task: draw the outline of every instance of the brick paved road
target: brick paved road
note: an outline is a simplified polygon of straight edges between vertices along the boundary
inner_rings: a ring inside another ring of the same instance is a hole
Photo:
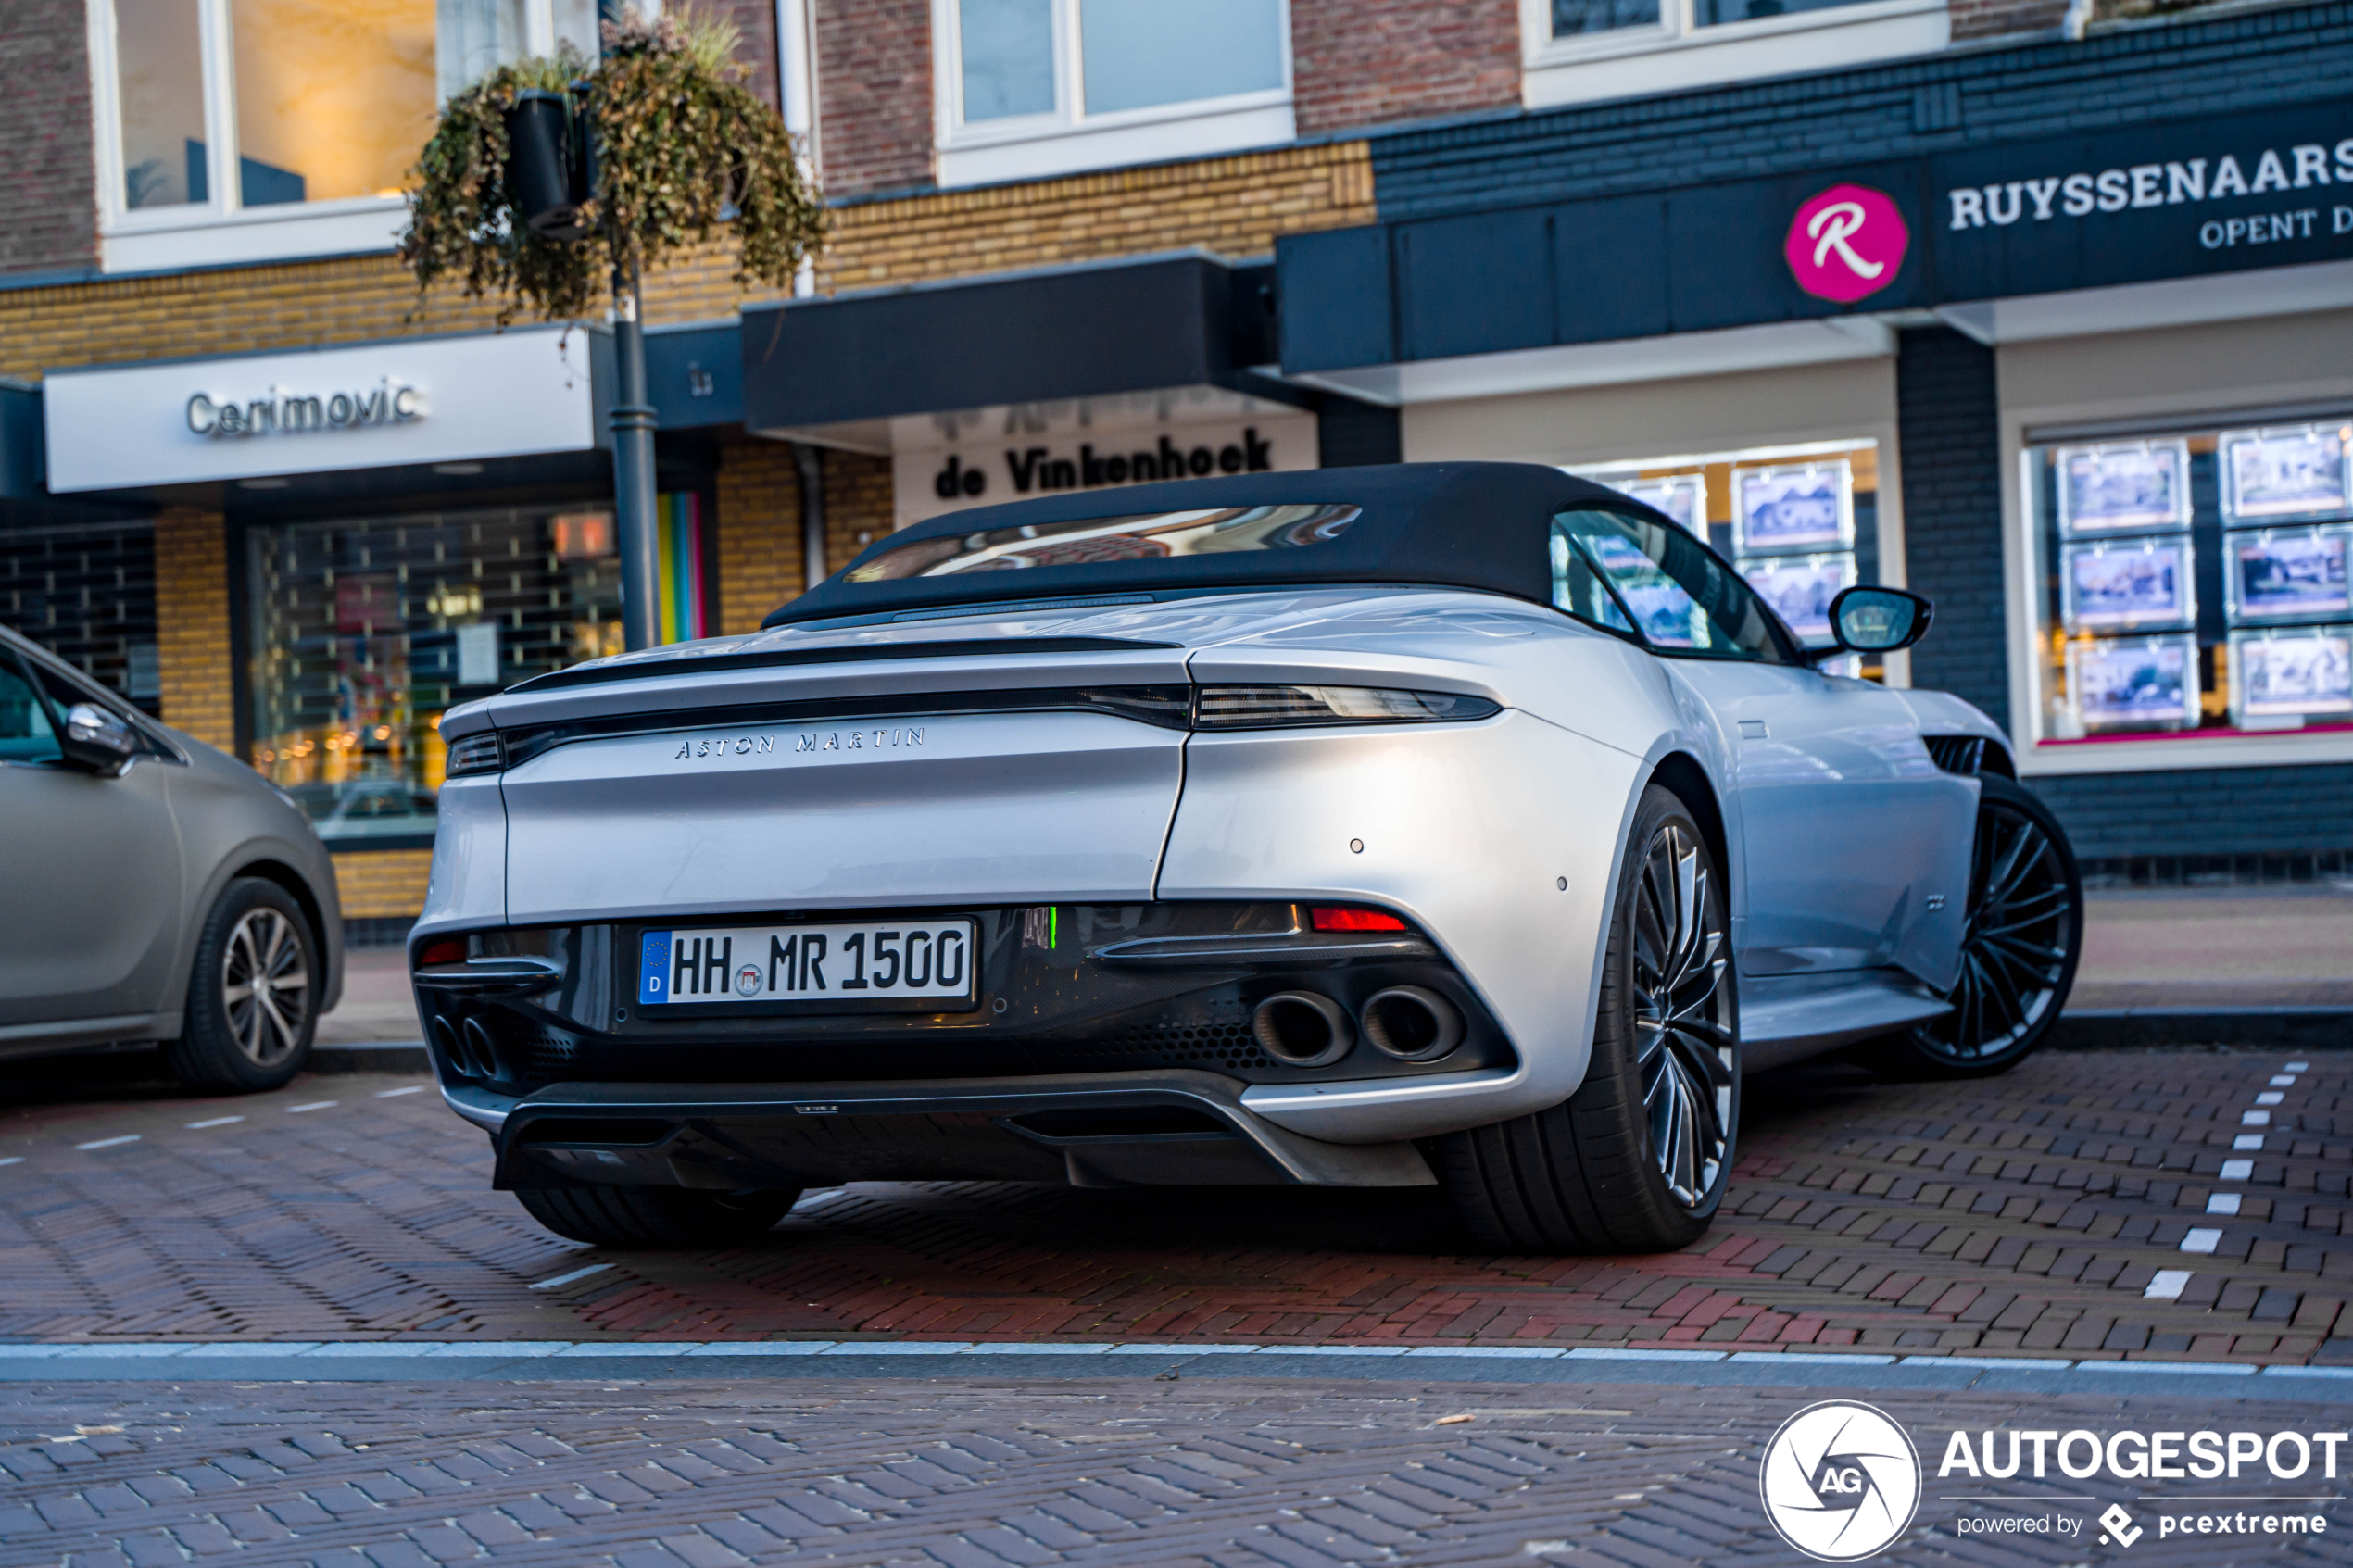
[[[322,1563],[343,1568],[421,1568],[439,1562],[708,1568],[749,1562],[924,1563],[966,1568],[1069,1564],[1615,1564],[1803,1562],[1765,1529],[1757,1501],[1758,1453],[1777,1425],[1813,1397],[1775,1391],[1363,1383],[1342,1386],[1121,1379],[1115,1382],[595,1386],[17,1386],[0,1421],[0,1564]],[[1920,1513],[1896,1556],[1908,1563],[2077,1562],[2120,1556],[2088,1521],[2120,1501],[2146,1532],[2125,1561],[2136,1565],[2345,1562],[2340,1538],[2159,1537],[2154,1510],[2133,1481],[1939,1482],[1931,1450]],[[1952,1427],[2314,1429],[2345,1425],[2342,1406],[1893,1394],[1870,1396],[1931,1450]],[[2271,1504],[2353,1524],[2337,1484],[2263,1480],[2175,1491],[2335,1499]],[[1961,1520],[2066,1516],[2082,1533],[2046,1540],[1961,1536]],[[1992,1492],[2044,1500],[2022,1506],[1951,1500]]]
[[[2343,1236],[2353,1128],[2338,1124],[2353,1053],[2313,1058],[2177,1051],[2045,1056],[2001,1079],[1958,1085],[1891,1085],[1835,1065],[1760,1077],[1751,1086],[1743,1155],[1727,1210],[1707,1240],[1686,1254],[1620,1260],[1466,1257],[1441,1205],[1423,1193],[1063,1191],[981,1185],[863,1186],[811,1196],[763,1248],[697,1256],[610,1255],[559,1242],[487,1186],[486,1145],[415,1081],[318,1077],[270,1097],[177,1099],[138,1079],[136,1059],[14,1073],[19,1108],[1,1119],[0,1337],[907,1337],[1716,1344],[2282,1361],[2352,1360],[2353,1240]],[[555,1289],[531,1286],[605,1264]]]

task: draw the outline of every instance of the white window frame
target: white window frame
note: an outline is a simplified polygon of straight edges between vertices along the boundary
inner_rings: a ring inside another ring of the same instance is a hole
[[[1660,22],[1556,39],[1552,34],[1552,0],[1520,0],[1524,106],[1532,108],[1643,95],[1693,87],[1818,70],[1943,50],[1951,41],[1947,0],[1877,0],[1705,27],[1696,22],[1697,0],[1660,0]]]
[[[1051,113],[994,119],[969,126],[963,121],[959,0],[932,0],[937,182],[945,188],[1042,177],[1280,144],[1295,139],[1290,0],[1277,0],[1281,84],[1276,88],[1105,114],[1085,114],[1083,53],[1078,23],[1079,0],[1051,0],[1056,106]]]
[[[392,251],[407,220],[408,202],[401,196],[363,196],[245,208],[240,202],[233,52],[230,47],[231,0],[198,0],[208,201],[135,210],[126,206],[114,0],[89,0],[86,6],[102,272],[132,272]],[[526,0],[524,49],[536,56],[554,52],[553,0]]]

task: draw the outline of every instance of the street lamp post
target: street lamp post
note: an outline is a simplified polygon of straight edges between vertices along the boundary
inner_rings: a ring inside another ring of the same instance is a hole
[[[625,646],[632,651],[654,646],[661,641],[655,442],[657,414],[648,395],[639,302],[639,280],[634,266],[625,273],[617,269],[614,276],[616,395],[610,416],[613,458],[617,533],[621,559]]]

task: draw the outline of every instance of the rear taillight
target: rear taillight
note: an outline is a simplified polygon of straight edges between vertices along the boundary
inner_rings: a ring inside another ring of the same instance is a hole
[[[1345,907],[1312,907],[1311,911],[1311,928],[1319,932],[1404,932],[1411,929],[1400,917],[1378,909]]]
[[[1196,690],[1193,724],[1198,730],[1477,720],[1500,712],[1500,705],[1489,699],[1449,693],[1370,687],[1312,685],[1202,685]]]
[[[468,735],[450,743],[447,754],[445,773],[447,778],[494,773],[503,771],[505,760],[500,735],[495,731]]]

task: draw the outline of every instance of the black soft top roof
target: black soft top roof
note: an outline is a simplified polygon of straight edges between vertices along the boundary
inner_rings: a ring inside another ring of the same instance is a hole
[[[1539,603],[1550,602],[1549,523],[1555,512],[1602,501],[1650,517],[1649,508],[1601,486],[1537,464],[1467,462],[1361,466],[1162,483],[1087,491],[955,512],[909,526],[875,542],[841,572],[765,618],[763,627],[842,616],[1073,595],[1293,584],[1365,583],[1456,586],[1501,593]],[[850,576],[879,555],[917,543],[1030,526],[1159,513],[1280,505],[1354,506],[1362,511],[1336,536],[1302,548],[1252,549],[1143,558],[1094,560],[858,582]]]

